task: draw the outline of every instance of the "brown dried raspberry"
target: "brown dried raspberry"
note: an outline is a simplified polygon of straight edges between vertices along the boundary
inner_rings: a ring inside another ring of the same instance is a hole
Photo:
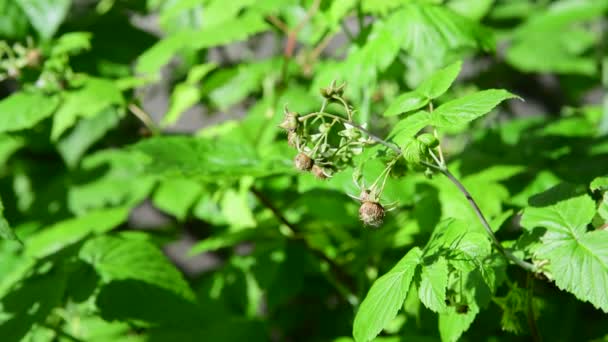
[[[285,108],[284,115],[285,115],[283,120],[279,125],[279,127],[284,129],[287,131],[292,132],[296,130],[298,126],[298,119],[299,115],[295,112],[291,112]]]
[[[32,68],[40,66],[40,65],[42,61],[42,55],[39,49],[32,49],[27,52],[26,57],[26,64],[28,67],[32,67]]]
[[[295,158],[294,162],[295,166],[298,170],[304,171],[308,171],[312,168],[314,163],[312,159],[309,156],[302,152],[300,152]]]
[[[328,176],[323,168],[317,165],[313,165],[311,171],[316,178],[319,179],[323,180],[328,178]]]
[[[383,221],[385,215],[385,211],[383,206],[376,202],[366,201],[361,204],[359,211],[359,216],[361,220],[365,225],[377,227],[381,225]]]

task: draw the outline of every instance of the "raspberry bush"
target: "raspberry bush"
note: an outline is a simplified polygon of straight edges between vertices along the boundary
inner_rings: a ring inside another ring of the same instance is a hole
[[[608,336],[608,173],[608,62],[606,46],[608,0],[507,1],[479,0],[98,0],[0,0],[0,340],[8,341],[310,341],[605,340]]]

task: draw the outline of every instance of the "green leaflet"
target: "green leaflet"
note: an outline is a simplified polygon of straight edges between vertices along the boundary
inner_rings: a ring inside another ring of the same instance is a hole
[[[137,61],[136,72],[141,73],[156,74],[162,66],[169,62],[170,58],[176,53],[182,49],[187,48],[197,50],[224,44],[245,39],[252,35],[266,30],[268,26],[260,15],[256,13],[249,13],[239,17],[226,21],[214,26],[197,30],[190,29],[181,31],[160,41],[142,54]]]
[[[50,116],[55,110],[60,102],[58,96],[46,96],[40,92],[26,91],[19,91],[0,101],[0,112],[3,118],[0,122],[0,132],[10,132],[17,131],[32,127],[44,119]]]
[[[51,136],[52,140],[57,140],[66,130],[74,125],[79,117],[90,118],[98,114],[103,110],[114,105],[120,106],[124,104],[124,100],[121,92],[112,80],[90,77],[85,79],[81,87],[66,93],[63,101],[53,118],[53,126]]]
[[[446,288],[448,284],[448,264],[445,258],[440,257],[430,265],[425,265],[422,268],[420,285],[419,286],[419,297],[423,304],[428,308],[436,312],[440,312],[446,309]]]
[[[180,175],[215,181],[220,178],[234,179],[244,176],[262,176],[289,172],[293,172],[292,163],[283,156],[276,156],[262,159],[254,149],[248,144],[230,139],[208,139],[188,137],[159,137],[146,140],[132,146],[131,151],[144,154],[145,159],[144,164],[149,174],[159,176],[171,176]]]
[[[438,97],[447,91],[456,78],[461,68],[462,63],[459,61],[439,70],[421,84],[415,90],[403,94],[398,97],[391,104],[388,109],[384,112],[383,116],[392,116],[421,108],[429,103],[429,101]]]
[[[512,98],[517,98],[517,96],[512,94],[505,90],[495,89],[490,89],[477,92],[446,103],[440,106],[431,113],[431,121],[433,125],[440,127],[447,127],[465,124],[489,112],[504,100]]]
[[[391,140],[401,147],[411,140],[418,132],[431,123],[431,118],[428,112],[423,111],[419,111],[414,113],[399,121],[393,128],[388,137]]]
[[[13,230],[4,216],[4,207],[0,198],[0,237],[4,239],[11,240],[15,240],[19,241],[19,239],[16,235]]]
[[[52,254],[66,247],[82,240],[90,234],[100,234],[108,231],[114,228],[127,219],[128,208],[117,208],[93,211],[82,216],[59,222],[49,227],[25,240],[26,254],[31,257],[42,258]]]
[[[36,30],[39,36],[44,39],[50,39],[55,33],[64,20],[71,5],[72,0],[15,0],[27,16],[31,24]]]
[[[559,288],[572,293],[581,300],[590,302],[596,307],[608,313],[608,298],[605,290],[608,285],[608,232],[603,230],[587,231],[586,227],[591,221],[595,213],[595,205],[590,196],[584,195],[564,199],[556,196],[555,192],[545,192],[543,197],[544,201],[539,206],[525,208],[521,223],[523,227],[530,231],[538,227],[546,230],[541,238],[542,244],[535,251],[535,257],[550,260],[549,270]]]
[[[364,342],[373,340],[388,323],[395,317],[402,306],[410,287],[411,282],[418,267],[422,253],[419,248],[414,247],[387,273],[375,281],[359,308],[354,322],[353,333],[356,341]]]
[[[194,294],[183,277],[158,248],[148,241],[144,239],[110,236],[102,236],[87,241],[83,246],[79,254],[80,258],[93,266],[104,282],[109,282],[128,279],[144,282],[170,291],[188,300],[194,300]]]
[[[155,206],[162,210],[167,212],[175,216],[180,220],[184,220],[190,208],[200,196],[201,192],[203,189],[200,183],[184,178],[177,178],[173,179],[167,179],[161,182],[152,199]]]

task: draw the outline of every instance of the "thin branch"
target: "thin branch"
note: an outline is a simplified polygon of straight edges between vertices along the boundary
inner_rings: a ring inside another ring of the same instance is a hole
[[[537,267],[530,263],[520,259],[515,256],[509,251],[504,248],[493,232],[488,222],[476,202],[468,191],[464,186],[446,167],[442,167],[440,171],[442,173],[456,186],[465,197],[473,209],[496,248],[503,256],[517,265],[526,270],[534,273],[537,271]]]
[[[349,303],[353,304],[357,304],[358,300],[352,295],[355,291],[351,276],[344,271],[337,263],[321,251],[311,246],[306,239],[296,239],[300,242],[315,255],[327,263],[332,271],[344,284],[336,282],[339,290],[344,294]],[[263,205],[272,212],[277,219],[283,224],[289,228],[293,235],[300,232],[299,228],[288,220],[286,218],[276,206],[259,190],[253,187],[250,190]]]
[[[145,112],[142,108],[133,103],[132,103],[128,105],[128,108],[154,135],[159,134],[160,130],[159,129],[154,122],[149,114]]]
[[[441,145],[440,143],[437,147],[438,152],[440,161],[441,162],[440,165],[445,165],[445,161],[444,156]],[[429,113],[433,114],[434,107],[432,101],[429,101]],[[433,127],[433,133],[435,138],[439,141],[438,131],[437,131],[436,127]]]
[[[277,17],[273,15],[270,15],[266,17],[267,20],[285,34],[289,34],[289,29],[287,25],[281,20]]]

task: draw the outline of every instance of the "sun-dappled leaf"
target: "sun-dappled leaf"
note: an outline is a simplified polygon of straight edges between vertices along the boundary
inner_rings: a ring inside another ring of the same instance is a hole
[[[185,219],[189,209],[200,195],[202,188],[200,184],[192,180],[175,178],[176,179],[167,179],[161,182],[158,188],[154,194],[153,201],[154,205],[163,210],[175,216],[181,220]]]
[[[136,280],[167,290],[187,300],[192,300],[194,296],[192,291],[180,272],[174,267],[159,249],[148,241],[141,239],[137,239],[115,236],[101,236],[85,242],[78,257],[92,265],[101,277],[102,281],[110,283],[121,280]]]
[[[419,297],[426,307],[436,312],[440,312],[446,309],[445,300],[446,302],[446,289],[448,282],[448,264],[443,257],[440,257],[430,265],[423,265],[421,275],[421,279],[419,287]]]
[[[372,341],[392,319],[396,316],[404,301],[410,288],[410,284],[419,265],[422,253],[420,249],[416,247],[408,252],[391,270],[376,280],[363,301],[360,306],[354,321],[353,334],[356,341]]]
[[[116,227],[127,219],[128,210],[124,208],[115,208],[111,209],[101,210],[91,212],[79,217],[59,222],[51,226],[46,228],[41,232],[25,240],[26,250],[26,254],[33,257],[40,258],[47,256],[81,240],[91,234],[100,234],[108,231]]]
[[[51,135],[51,139],[58,139],[66,130],[74,125],[79,117],[90,118],[95,116],[108,107],[114,105],[122,105],[124,101],[122,94],[113,81],[99,78],[87,78],[81,87],[67,93],[65,98],[53,118],[53,127]]]
[[[21,130],[32,127],[42,120],[50,116],[55,110],[60,102],[58,96],[47,96],[38,92],[30,92],[20,91],[0,101],[0,113],[2,113],[2,119],[0,122],[0,132],[9,132]]]
[[[391,132],[388,137],[398,145],[403,145],[416,135],[418,132],[431,123],[431,118],[428,112],[423,111],[419,111],[412,114],[399,121],[393,128]]]
[[[608,231],[600,230],[588,232],[586,227],[591,221],[595,213],[595,205],[592,199],[586,195],[577,196],[566,199],[555,197],[554,193],[549,190],[543,194],[543,201],[540,206],[533,206],[525,209],[521,222],[522,226],[531,231],[538,227],[547,230],[541,238],[543,244],[534,251],[536,256],[550,261],[550,270],[558,287],[572,293],[579,299],[590,302],[597,307],[608,313],[608,296],[605,289],[608,284]]]
[[[159,176],[174,176],[179,175],[195,177],[210,180],[216,180],[220,178],[237,178],[243,176],[260,176],[292,172],[293,168],[290,160],[285,160],[284,155],[262,160],[253,147],[247,144],[229,139],[209,139],[186,137],[160,137],[143,141],[133,146],[131,150],[145,154],[147,158],[145,165],[149,173]]]
[[[71,5],[72,0],[15,0],[29,18],[31,24],[36,30],[41,38],[48,39],[53,36],[65,18]]]
[[[485,90],[453,100],[442,105],[435,109],[431,115],[433,124],[440,127],[447,127],[455,125],[463,125],[489,112],[504,100],[518,97],[505,90],[493,89]]]
[[[15,240],[19,241],[19,239],[16,235],[13,230],[4,216],[4,206],[1,199],[0,200],[0,238],[6,239],[9,240]]]

